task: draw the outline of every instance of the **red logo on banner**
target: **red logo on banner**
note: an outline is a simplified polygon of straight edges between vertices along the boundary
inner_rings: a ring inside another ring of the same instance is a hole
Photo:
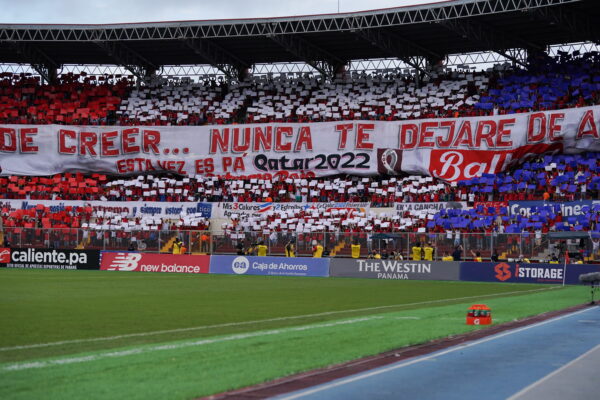
[[[496,273],[496,278],[501,281],[505,281],[511,278],[512,274],[510,270],[510,266],[508,264],[504,263],[500,263],[495,266],[494,269]]]
[[[508,151],[487,151],[465,150],[441,150],[433,149],[431,152],[429,170],[431,175],[450,182],[454,181],[471,179],[480,176],[485,173],[494,174],[506,169],[513,163],[520,163],[529,158],[562,150],[562,143],[548,144],[540,144],[524,146]]]
[[[182,255],[118,252],[114,253],[110,252],[106,252],[102,254],[101,270],[125,271],[161,272],[184,273],[199,273],[203,274],[209,272],[210,256],[202,255]]]
[[[0,248],[0,263],[10,263],[11,261],[11,252],[9,248]]]

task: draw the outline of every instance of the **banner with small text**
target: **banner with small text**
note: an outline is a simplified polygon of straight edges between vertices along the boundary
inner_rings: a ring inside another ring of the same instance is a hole
[[[329,259],[325,258],[293,257],[268,257],[246,256],[222,256],[216,255],[211,257],[210,268],[210,274],[254,275],[296,276],[319,277],[329,277]]]
[[[169,217],[173,218],[193,214],[200,215],[205,218],[211,218],[213,203],[195,202],[170,202],[102,201],[64,200],[26,200],[0,199],[0,209],[7,207],[13,210],[26,210],[34,208],[39,205],[49,208],[51,212],[67,211],[68,207],[74,208],[79,207],[91,207],[92,211],[96,213],[101,212],[110,212],[131,217],[155,216],[160,217]]]
[[[304,203],[288,202],[290,203],[266,202],[262,203],[254,202],[224,202],[222,203],[215,203],[213,210],[213,214],[214,218],[233,218],[244,219],[248,217],[259,217],[263,215],[268,215],[269,212],[278,213],[295,213],[303,211],[310,212],[311,210],[328,211],[337,210],[347,215],[356,212],[369,212],[370,203],[366,202],[326,202]]]
[[[341,174],[368,175],[409,173],[434,176],[451,182],[503,171],[515,164],[544,153],[563,152],[570,154],[587,151],[600,151],[600,106],[586,107],[518,114],[457,118],[442,118],[402,121],[353,121],[197,126],[149,126],[127,127],[42,125],[0,125],[0,167],[5,175],[50,175],[69,171],[100,172],[123,175],[166,172],[187,175],[219,176],[225,179],[248,178],[278,179],[315,177]]]
[[[100,261],[100,252],[93,250],[53,249],[27,248],[0,248],[0,267],[31,269],[53,269],[76,270],[95,270],[99,269]]]

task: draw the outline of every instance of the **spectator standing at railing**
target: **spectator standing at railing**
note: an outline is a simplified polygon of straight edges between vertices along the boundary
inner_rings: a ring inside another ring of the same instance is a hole
[[[323,254],[323,250],[324,250],[322,245],[316,241],[315,240],[314,245],[312,250],[313,252],[313,257],[317,258],[321,258]]]
[[[424,259],[424,260],[429,261],[433,261],[434,251],[435,251],[433,247],[432,247],[430,243],[427,243],[423,249]]]
[[[288,257],[295,257],[295,246],[293,241],[291,240],[286,244],[285,249],[285,256]]]
[[[463,249],[462,245],[458,245],[457,247],[456,245],[454,252],[453,250],[452,256],[454,261],[462,261],[462,255]]]
[[[257,249],[257,244],[255,243],[253,243],[246,249],[245,254],[245,255],[252,256],[256,255]]]
[[[265,245],[263,241],[260,241],[257,247],[257,255],[262,257],[267,256],[267,251],[268,249],[266,245]]]
[[[412,247],[412,259],[415,261],[420,261],[422,258],[422,251],[423,251],[421,243],[417,243],[416,245]]]
[[[498,262],[499,258],[499,256],[497,250],[498,249],[494,249],[492,254],[491,257],[491,261],[494,262]]]
[[[181,240],[178,238],[176,238],[173,244],[172,254],[176,255],[181,254],[181,249],[183,244]]]
[[[483,260],[479,251],[475,252],[474,253],[471,249],[471,253],[475,262],[482,262]]]
[[[239,240],[238,241],[236,247],[237,255],[243,255],[245,254],[244,250],[244,246],[243,241]]]
[[[203,232],[200,238],[201,252],[204,253],[208,253],[210,249],[210,239],[209,234],[208,236],[206,232]]]
[[[592,239],[592,259],[594,259],[598,256],[600,255],[600,239]]]
[[[351,246],[351,255],[353,259],[357,259],[360,258],[360,253],[361,247],[358,241],[356,239],[355,241]]]

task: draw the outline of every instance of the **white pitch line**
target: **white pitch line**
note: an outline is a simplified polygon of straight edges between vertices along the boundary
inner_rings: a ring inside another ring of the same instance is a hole
[[[547,375],[541,379],[533,383],[510,397],[506,400],[515,400],[527,392],[541,385],[555,376],[583,359],[587,357],[595,352],[600,349],[600,345],[598,345],[593,348],[575,359],[564,365],[558,369]]]
[[[415,364],[432,359],[461,350],[491,341],[520,332],[541,326],[595,309],[593,308],[587,308],[570,314],[561,316],[513,330],[508,331],[491,336],[469,343],[457,345],[445,350],[439,352],[435,352],[425,356],[410,359],[406,361],[366,373],[360,374],[319,386],[293,394],[287,396],[277,397],[278,400],[294,400],[343,385],[399,369]]]
[[[37,361],[22,363],[11,364],[3,367],[2,370],[7,371],[18,371],[30,369],[95,361],[108,358],[115,358],[166,350],[174,350],[191,347],[195,347],[217,343],[240,340],[258,337],[274,335],[293,332],[298,332],[324,328],[340,326],[375,320],[384,319],[384,317],[376,316],[372,316],[314,325],[307,325],[295,327],[246,333],[208,339],[203,339],[190,342],[167,344],[159,345],[146,348],[141,347],[120,351],[112,351],[93,355],[65,358],[47,361]]]
[[[453,301],[486,298],[517,294],[521,294],[562,288],[559,286],[552,286],[547,288],[535,289],[524,291],[505,292],[487,295],[473,296],[435,300],[429,301],[381,306],[318,313],[274,318],[258,320],[235,322],[212,325],[164,330],[126,334],[104,337],[81,339],[77,339],[45,343],[22,345],[7,347],[1,347],[0,352],[64,345],[103,341],[110,341],[135,337],[141,337],[185,332],[229,327],[249,325],[299,319],[310,318],[356,312],[380,310],[384,309],[441,303]]]

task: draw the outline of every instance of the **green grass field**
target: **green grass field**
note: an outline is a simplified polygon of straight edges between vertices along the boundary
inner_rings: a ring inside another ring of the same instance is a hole
[[[241,387],[312,369],[480,328],[465,326],[466,309],[471,304],[484,303],[492,307],[495,324],[587,302],[588,294],[585,287],[558,287],[539,285],[345,279],[101,272],[97,271],[0,270],[0,399],[188,399]]]

